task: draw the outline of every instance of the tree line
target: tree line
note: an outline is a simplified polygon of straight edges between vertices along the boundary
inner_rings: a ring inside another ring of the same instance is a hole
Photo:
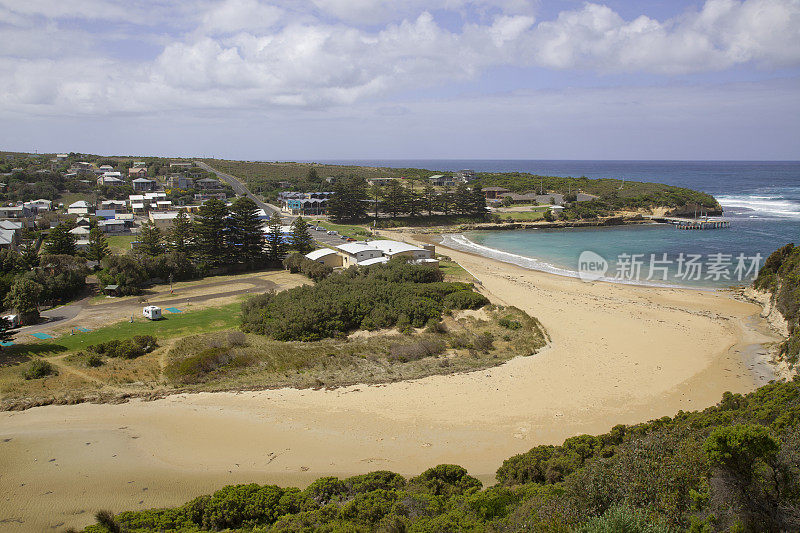
[[[334,222],[355,222],[367,220],[371,215],[376,219],[386,218],[395,219],[402,217],[431,217],[435,215],[458,215],[483,218],[488,214],[484,194],[479,184],[471,187],[461,183],[454,188],[446,187],[439,190],[428,184],[415,190],[413,180],[408,188],[401,184],[399,180],[393,180],[383,186],[379,185],[369,186],[364,178],[351,177],[335,182],[333,189],[334,195],[328,200],[328,213]]]

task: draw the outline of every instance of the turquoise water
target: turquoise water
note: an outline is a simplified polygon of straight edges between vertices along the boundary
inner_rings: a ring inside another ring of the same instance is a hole
[[[480,232],[445,237],[445,244],[533,268],[574,276],[578,275],[580,253],[587,250],[597,253],[608,262],[607,277],[615,277],[620,266],[626,277],[634,260],[618,259],[621,254],[642,254],[640,283],[664,283],[672,285],[714,288],[746,284],[748,279],[739,280],[736,272],[737,256],[742,253],[745,259],[760,255],[765,258],[776,249],[790,242],[800,243],[800,163],[788,161],[565,161],[523,160],[371,160],[367,161],[331,161],[339,163],[406,168],[424,168],[432,171],[453,171],[468,168],[481,172],[528,172],[532,174],[597,178],[623,178],[631,180],[663,183],[703,191],[714,195],[723,207],[731,228],[697,231],[679,231],[670,226],[632,226],[609,228]],[[663,270],[656,270],[656,279],[648,280],[650,255],[662,260],[667,253],[667,281],[662,281]],[[702,268],[698,280],[695,272],[679,268],[680,253],[685,259],[699,255]],[[708,266],[725,264],[729,256],[728,279],[715,273],[709,277]],[[715,254],[723,254],[716,263],[712,259]],[[745,260],[745,270],[753,263]]]

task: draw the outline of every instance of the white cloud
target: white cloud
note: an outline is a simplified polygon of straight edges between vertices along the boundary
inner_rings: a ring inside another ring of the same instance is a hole
[[[800,66],[800,0],[708,0],[699,11],[687,12],[672,20],[660,21],[644,16],[627,21],[607,6],[589,3],[558,15],[554,20],[538,22],[530,15],[532,2],[522,0],[410,0],[401,3],[384,0],[313,0],[316,8],[340,19],[333,22],[317,19],[306,1],[270,3],[256,0],[132,2],[121,16],[119,4],[102,0],[78,0],[67,9],[64,3],[42,0],[22,3],[0,0],[0,19],[5,7],[17,38],[0,45],[0,74],[7,83],[0,88],[0,111],[60,114],[143,113],[185,108],[260,109],[349,105],[369,98],[384,99],[399,91],[445,85],[453,81],[468,81],[495,66],[539,67],[600,72],[645,72],[667,75],[715,71],[746,64],[767,68]],[[129,20],[145,16],[149,5],[153,13],[172,13],[171,25],[187,29],[166,34],[142,24],[142,40],[167,39],[159,56],[133,64],[117,62],[90,51],[102,49],[107,35],[98,30],[62,29],[60,18],[125,17]],[[422,5],[438,9],[487,11],[489,18],[470,16],[458,32],[440,25]],[[373,21],[403,17],[375,28],[359,27],[357,12]],[[32,17],[48,17],[47,24],[32,24]]]

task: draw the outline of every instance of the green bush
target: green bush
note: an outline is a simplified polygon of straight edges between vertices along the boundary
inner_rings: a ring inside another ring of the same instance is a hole
[[[58,371],[50,362],[40,359],[34,359],[23,371],[22,376],[27,380],[38,379],[53,375],[58,375]]]
[[[403,260],[392,260],[388,264],[365,267],[354,267],[318,282],[312,286],[302,286],[278,293],[261,295],[248,300],[242,304],[242,331],[263,334],[282,341],[313,341],[325,338],[343,337],[351,331],[359,328],[370,330],[397,327],[402,331],[424,327],[431,319],[440,320],[443,312],[449,309],[476,309],[489,302],[485,297],[473,292],[469,283],[443,283],[441,271],[434,267],[411,264]]]
[[[89,354],[86,359],[86,365],[90,367],[98,367],[103,366],[104,362],[102,358],[99,354]]]
[[[105,355],[109,357],[128,359],[133,359],[151,352],[158,347],[157,340],[154,336],[146,335],[139,335],[132,338],[123,340],[113,340],[88,346],[87,349],[99,355]]]

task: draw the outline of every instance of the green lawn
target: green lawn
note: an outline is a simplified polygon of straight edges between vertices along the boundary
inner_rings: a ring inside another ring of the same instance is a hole
[[[112,236],[107,236],[107,242],[112,253],[119,254],[123,254],[131,249],[131,242],[139,237],[135,235],[116,235]]]
[[[335,224],[324,221],[312,221],[311,224],[324,227],[329,230],[334,230],[345,236],[360,239],[370,236],[371,233],[367,227],[359,225],[349,225]]]
[[[532,211],[504,212],[496,213],[502,220],[523,221],[531,221],[542,220],[545,212],[547,208],[546,207],[540,210]]]
[[[445,275],[447,279],[458,281],[468,281],[470,282],[474,280],[473,276],[469,273],[457,263],[452,261],[440,261],[439,266],[440,271]]]
[[[115,339],[124,339],[139,335],[153,335],[160,339],[170,338],[234,328],[239,325],[239,315],[240,303],[236,302],[223,306],[175,314],[164,311],[164,319],[157,321],[150,321],[140,316],[135,317],[134,322],[125,321],[85,333],[77,332],[73,335],[66,334],[51,340],[38,341],[31,344],[19,344],[3,350],[6,355],[28,355],[32,353],[53,354],[84,349],[86,346]]]

